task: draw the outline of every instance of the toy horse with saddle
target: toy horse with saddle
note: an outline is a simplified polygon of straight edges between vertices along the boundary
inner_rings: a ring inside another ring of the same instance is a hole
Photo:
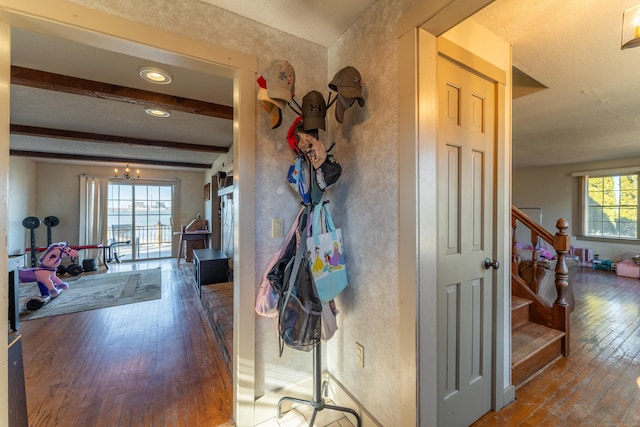
[[[19,280],[21,283],[32,282],[37,282],[40,292],[40,297],[32,297],[26,304],[27,308],[31,310],[40,308],[52,298],[57,297],[64,290],[68,289],[68,284],[64,282],[56,275],[57,269],[61,262],[63,257],[78,257],[78,252],[62,242],[51,244],[48,248],[40,257],[36,267],[27,269],[19,270]]]

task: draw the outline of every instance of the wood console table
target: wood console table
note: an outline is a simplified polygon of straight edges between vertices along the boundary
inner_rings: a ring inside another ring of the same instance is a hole
[[[179,267],[180,261],[183,255],[184,242],[189,241],[201,241],[206,249],[208,246],[208,242],[211,232],[204,230],[200,231],[196,231],[174,232],[174,236],[180,236],[177,261]],[[185,260],[189,263],[192,259],[192,253],[187,252],[185,256]]]

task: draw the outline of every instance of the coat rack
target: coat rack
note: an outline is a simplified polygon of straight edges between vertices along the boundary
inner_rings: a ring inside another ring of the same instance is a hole
[[[283,118],[283,110],[288,105],[299,117],[291,127],[289,145],[299,154],[295,133],[296,122],[302,119],[303,130],[318,139],[318,129],[326,130],[325,116],[328,108],[335,104],[335,117],[338,123],[343,123],[345,111],[356,102],[362,107],[366,101],[362,95],[362,79],[358,70],[350,65],[338,71],[328,86],[332,90],[336,92],[336,97],[331,101],[331,92],[326,103],[323,95],[316,91],[311,91],[304,96],[302,106],[293,98],[295,75],[293,68],[287,61],[277,60],[272,62],[257,80],[259,85],[258,98],[263,109],[269,114],[270,125],[273,130],[281,125]],[[327,409],[351,414],[356,418],[357,427],[361,427],[361,419],[358,413],[350,408],[327,404],[322,396],[327,383],[322,381],[321,352],[321,344],[319,341],[313,348],[313,394],[312,401],[288,396],[280,399],[277,406],[277,418],[281,417],[282,403],[286,401],[312,406],[313,413],[309,422],[309,427],[313,426],[318,412]],[[313,206],[321,201],[324,190],[334,184],[342,172],[340,167],[327,152],[334,146],[327,150],[322,144],[320,152],[324,153],[327,162],[318,155],[315,149],[306,154],[310,164],[316,159],[319,163],[312,165],[320,171],[319,178],[310,169],[311,185],[308,194],[299,191],[305,205]],[[298,110],[293,107],[292,102],[297,106]]]
[[[284,397],[279,400],[277,407],[277,418],[280,418],[281,414],[281,406],[284,401],[290,401],[311,406],[313,409],[313,413],[309,423],[309,427],[313,427],[317,413],[325,409],[344,412],[352,414],[357,419],[357,427],[361,427],[361,419],[358,413],[354,410],[350,408],[327,404],[322,396],[322,390],[327,384],[321,380],[321,343],[318,343],[313,350],[313,396],[312,400],[306,400],[293,397]]]

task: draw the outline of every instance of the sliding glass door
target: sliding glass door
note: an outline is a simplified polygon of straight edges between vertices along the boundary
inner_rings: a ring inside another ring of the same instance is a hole
[[[131,241],[128,245],[117,245],[116,250],[119,257],[126,259],[136,260],[158,258],[168,258],[172,256],[172,227],[173,185],[169,184],[159,185],[140,184],[128,182],[120,183],[109,183],[107,210],[107,223],[110,243]]]

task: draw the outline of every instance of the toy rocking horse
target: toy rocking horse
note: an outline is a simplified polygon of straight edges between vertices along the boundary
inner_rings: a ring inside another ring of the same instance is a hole
[[[61,262],[63,257],[67,256],[74,257],[78,256],[78,252],[62,242],[51,244],[48,248],[38,260],[38,265],[33,268],[19,270],[19,280],[21,283],[37,281],[41,296],[30,297],[26,304],[27,309],[32,310],[37,310],[50,301],[50,299],[57,297],[64,290],[68,289],[68,284],[59,279],[56,274],[57,269]]]

